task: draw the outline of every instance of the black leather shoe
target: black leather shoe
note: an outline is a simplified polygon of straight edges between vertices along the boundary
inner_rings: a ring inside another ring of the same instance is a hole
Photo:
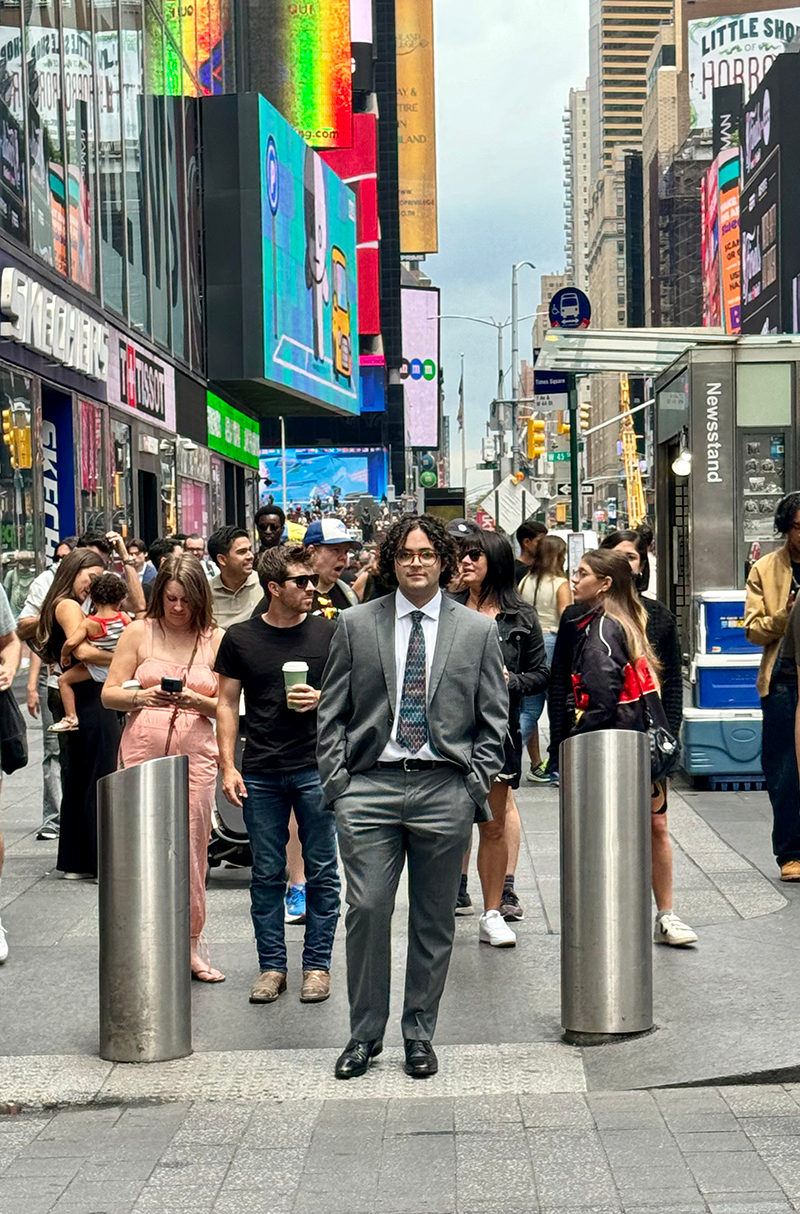
[[[438,1071],[438,1061],[430,1041],[424,1040],[406,1040],[404,1044],[405,1048],[405,1070],[408,1075],[415,1078],[423,1078],[435,1075]]]
[[[348,1079],[366,1074],[370,1061],[382,1052],[383,1046],[382,1040],[374,1041],[360,1041],[351,1039],[343,1052],[337,1060],[335,1067],[335,1078],[340,1079]]]

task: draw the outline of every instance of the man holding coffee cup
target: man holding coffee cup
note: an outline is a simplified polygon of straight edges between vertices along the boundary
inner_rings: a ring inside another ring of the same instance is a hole
[[[284,924],[285,866],[290,814],[294,810],[304,855],[306,875],[306,915],[301,1002],[321,1002],[329,997],[331,951],[339,913],[339,889],[334,818],[327,808],[316,764],[316,721],[322,676],[334,629],[333,622],[310,612],[318,579],[306,548],[287,545],[266,550],[259,558],[258,576],[270,603],[265,613],[229,627],[221,644],[215,668],[220,678],[217,731],[224,792],[230,803],[242,806],[253,855],[251,907],[260,971],[249,998],[252,1003],[271,1003],[287,988],[287,959]],[[241,774],[234,763],[241,691],[246,699],[245,746]]]

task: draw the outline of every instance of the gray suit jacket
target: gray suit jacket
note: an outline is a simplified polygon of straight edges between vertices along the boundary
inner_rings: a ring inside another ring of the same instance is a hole
[[[442,603],[428,692],[428,723],[430,739],[437,753],[463,770],[468,791],[478,807],[484,809],[491,784],[502,769],[508,718],[508,695],[496,622],[445,597]],[[376,764],[391,734],[396,700],[395,601],[394,593],[346,611],[339,616],[323,678],[318,714],[317,760],[325,792],[330,803],[345,792],[352,773],[366,771]]]

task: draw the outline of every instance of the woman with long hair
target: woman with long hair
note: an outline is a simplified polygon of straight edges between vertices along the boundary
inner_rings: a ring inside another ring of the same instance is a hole
[[[187,755],[189,759],[189,825],[192,977],[204,982],[222,982],[225,976],[212,967],[200,941],[205,921],[205,883],[212,808],[216,791],[218,752],[212,721],[217,711],[218,679],[213,669],[223,630],[214,625],[210,587],[202,565],[193,555],[176,553],[161,562],[145,619],[128,625],[118,644],[102,696],[107,707],[129,713],[119,750],[120,766],[127,767],[168,755]],[[161,690],[164,677],[181,681],[181,692]],[[122,686],[133,679],[140,685],[135,688]]]
[[[509,695],[509,723],[504,770],[493,785],[489,795],[491,821],[479,823],[478,869],[484,898],[484,912],[480,918],[479,938],[483,942],[502,947],[514,946],[517,938],[505,921],[500,908],[507,908],[507,918],[522,919],[523,912],[513,888],[513,876],[520,845],[520,818],[512,790],[519,787],[522,764],[522,745],[520,733],[520,709],[523,697],[542,691],[547,684],[547,663],[541,630],[534,610],[522,601],[516,589],[513,551],[507,539],[493,532],[483,532],[465,540],[461,552],[461,582],[464,589],[454,597],[468,608],[496,619],[505,664]],[[466,892],[466,856],[458,909],[462,913],[471,911],[471,903]]]
[[[646,614],[646,634],[660,668],[660,695],[669,729],[675,738],[680,737],[683,703],[683,686],[680,645],[676,620],[667,607],[656,599],[642,597],[650,579],[648,552],[651,532],[621,530],[607,534],[601,545],[601,550],[614,551],[624,556],[629,563],[637,597]],[[658,912],[655,929],[656,942],[680,947],[696,943],[696,933],[673,912],[673,854],[667,819],[668,779],[656,783],[652,817],[652,861],[653,889]]]
[[[97,877],[97,781],[116,769],[120,730],[118,717],[104,708],[101,702],[101,684],[92,680],[75,686],[75,700],[82,728],[60,737],[62,785],[63,790],[57,868],[68,879],[88,879]],[[85,621],[83,605],[89,596],[93,579],[105,572],[105,560],[96,552],[87,548],[73,550],[59,562],[52,584],[43,602],[33,642],[37,652],[46,663],[58,665],[66,639]],[[74,659],[108,666],[112,654],[97,649],[87,640],[75,648]]]
[[[543,633],[548,669],[551,665],[561,616],[572,601],[571,591],[565,568],[567,545],[559,536],[546,535],[539,540],[530,570],[519,584],[519,593],[524,602],[528,603],[536,610]],[[544,709],[546,696],[543,691],[534,696],[526,696],[523,701],[520,722],[523,747],[527,747],[531,763],[528,779],[533,783],[550,783],[550,774],[541,757],[538,729],[538,721]]]

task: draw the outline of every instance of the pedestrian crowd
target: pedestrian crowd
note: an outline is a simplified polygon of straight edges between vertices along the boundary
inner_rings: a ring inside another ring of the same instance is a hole
[[[57,867],[67,880],[97,878],[97,781],[116,770],[168,755],[188,756],[192,977],[204,983],[224,982],[204,943],[208,851],[213,813],[240,812],[252,857],[250,905],[259,968],[248,997],[255,1004],[272,1004],[289,989],[285,924],[305,925],[299,1000],[314,1004],[330,996],[332,950],[340,912],[340,862],[346,882],[346,952],[351,1036],[335,1067],[339,1079],[361,1076],[381,1050],[389,1013],[391,924],[400,876],[407,868],[409,906],[407,963],[401,1024],[408,1074],[424,1078],[439,1069],[432,1043],[454,940],[455,918],[476,913],[467,877],[475,825],[480,899],[477,940],[491,947],[513,948],[526,913],[514,885],[522,835],[516,794],[523,780],[535,786],[559,784],[559,745],[568,737],[597,730],[632,729],[650,735],[654,942],[681,947],[696,944],[697,934],[674,910],[668,786],[681,728],[683,687],[677,621],[652,594],[648,529],[612,531],[566,575],[566,543],[533,519],[517,530],[518,557],[508,538],[462,518],[445,523],[429,515],[396,515],[371,539],[355,538],[345,510],[310,510],[300,539],[290,528],[300,525],[271,500],[256,513],[253,532],[229,525],[207,537],[172,535],[149,543],[93,531],[61,541],[49,569],[30,580],[17,611],[0,588],[0,739],[4,771],[9,728],[4,706],[26,642],[31,649],[27,708],[44,726],[42,839],[58,839]],[[782,500],[775,520],[783,544],[749,571],[745,620],[748,638],[765,649],[759,683],[764,715],[764,767],[774,814],[774,847],[783,880],[800,880],[800,791],[794,741],[800,647],[800,616],[792,609],[800,582],[800,493]],[[9,954],[6,936],[0,925],[0,962]],[[539,730],[547,708],[549,747]]]

